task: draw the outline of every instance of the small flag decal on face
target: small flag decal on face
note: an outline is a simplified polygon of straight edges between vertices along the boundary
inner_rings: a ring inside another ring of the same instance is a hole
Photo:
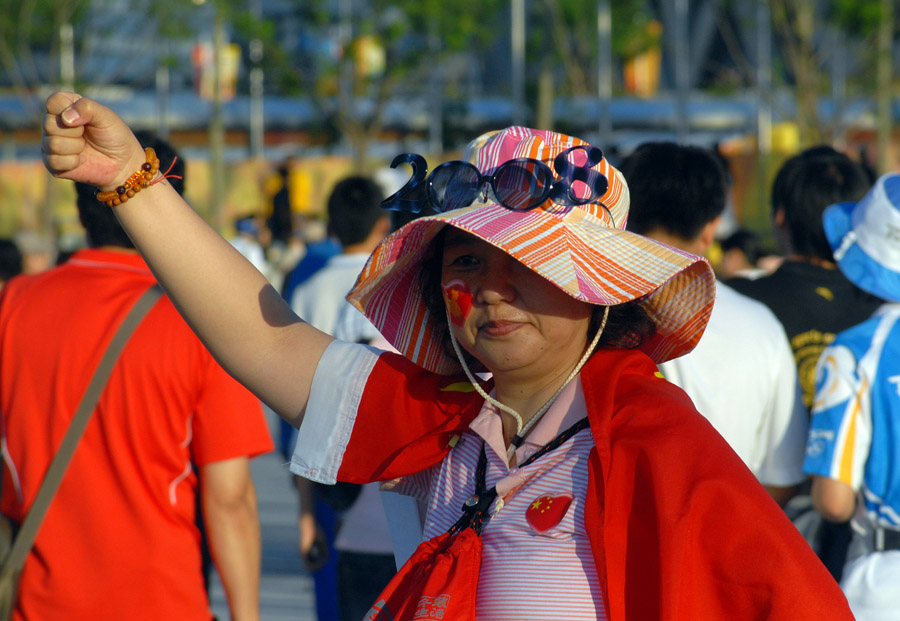
[[[572,497],[564,494],[553,496],[545,495],[533,500],[526,511],[526,520],[533,530],[538,534],[542,534],[548,531],[560,523],[564,517],[572,501]]]
[[[468,284],[461,280],[456,279],[442,286],[443,290],[445,302],[451,322],[458,327],[462,327],[471,311],[473,297]]]

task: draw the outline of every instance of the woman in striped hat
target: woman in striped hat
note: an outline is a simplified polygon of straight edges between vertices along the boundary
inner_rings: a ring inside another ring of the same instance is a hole
[[[296,318],[259,273],[204,223],[162,180],[114,207],[119,217],[188,322],[228,370],[301,430],[291,470],[324,483],[398,480],[393,489],[419,498],[426,506],[424,539],[480,531],[482,554],[471,589],[394,602],[402,584],[374,606],[369,618],[462,618],[453,603],[471,602],[469,619],[574,619],[851,618],[842,595],[807,545],[737,457],[680,390],[660,377],[655,364],[688,352],[700,338],[714,300],[714,275],[705,260],[625,231],[629,190],[598,148],[559,133],[514,127],[476,138],[461,161],[448,162],[428,173],[424,159],[410,154],[397,159],[412,167],[410,181],[386,203],[389,208],[415,210],[428,206],[439,213],[412,221],[378,246],[348,297],[401,354],[335,341]],[[68,92],[48,98],[43,161],[56,176],[92,183],[105,191],[127,183],[146,158],[128,129],[110,109]]]

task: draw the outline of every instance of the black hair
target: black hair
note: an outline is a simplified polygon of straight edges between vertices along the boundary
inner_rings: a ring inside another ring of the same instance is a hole
[[[387,216],[380,206],[384,197],[380,186],[370,178],[361,176],[350,176],[338,182],[330,194],[327,205],[329,221],[328,225],[330,233],[335,235],[344,247],[360,243],[368,238],[379,219]]]
[[[421,265],[418,281],[419,291],[432,318],[433,338],[441,341],[445,354],[455,361],[457,358],[450,339],[449,328],[445,319],[446,313],[441,284],[443,249],[447,226],[435,237],[429,245]],[[598,343],[597,347],[632,349],[639,347],[656,332],[656,325],[637,300],[626,303],[610,306],[606,325]],[[592,340],[601,324],[605,306],[594,305],[586,339]],[[466,363],[474,373],[484,370],[483,364],[461,347]]]
[[[81,222],[86,231],[88,243],[91,247],[109,246],[133,248],[133,243],[116,218],[114,210],[96,199],[97,187],[76,181],[76,204]],[[157,137],[154,133],[147,131],[139,131],[134,133],[142,146],[154,149],[160,161],[160,174],[165,173],[172,166],[168,180],[178,193],[183,195],[185,167],[184,161],[170,144]]]
[[[631,199],[627,226],[628,230],[644,235],[658,228],[686,240],[692,240],[700,233],[704,226],[723,213],[725,208],[728,186],[728,177],[719,157],[709,150],[695,146],[681,145],[670,142],[649,142],[641,145],[621,162],[620,169],[628,184]]]
[[[749,263],[755,265],[763,255],[763,251],[760,244],[758,236],[754,233],[746,229],[738,229],[721,241],[720,245],[723,252],[735,249],[739,250],[746,256]]]
[[[865,170],[850,158],[827,145],[818,145],[807,149],[788,159],[779,170],[772,185],[771,196],[771,206],[773,214],[779,210],[784,212],[792,252],[802,256],[833,261],[832,249],[825,235],[821,217],[826,207],[835,203],[859,200],[868,190],[871,184]]]
[[[22,273],[23,269],[23,257],[21,252],[17,245],[13,240],[7,239],[0,239],[0,284],[9,280],[9,279]]]

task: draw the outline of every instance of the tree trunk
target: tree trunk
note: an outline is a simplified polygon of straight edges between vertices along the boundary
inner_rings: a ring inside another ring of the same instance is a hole
[[[222,231],[224,226],[223,217],[225,198],[225,186],[226,182],[224,166],[225,132],[222,114],[222,101],[220,63],[220,58],[224,44],[224,27],[221,13],[222,9],[216,4],[214,18],[213,51],[213,68],[212,117],[210,121],[209,132],[210,168],[212,194],[209,215],[216,230]]]
[[[876,88],[877,96],[877,170],[880,175],[891,169],[890,146],[891,139],[892,59],[894,20],[894,11],[893,0],[881,0],[880,5],[882,14],[877,33],[878,45]]]
[[[553,109],[555,97],[555,89],[552,68],[549,62],[545,59],[542,63],[538,81],[538,93],[535,124],[535,127],[550,129],[554,126]]]
[[[827,140],[828,131],[823,128],[818,115],[818,101],[820,93],[820,80],[814,40],[815,34],[815,5],[807,0],[771,0],[773,20],[784,44],[784,50],[794,78],[794,90],[797,109],[796,114],[798,127],[802,144],[816,144]]]

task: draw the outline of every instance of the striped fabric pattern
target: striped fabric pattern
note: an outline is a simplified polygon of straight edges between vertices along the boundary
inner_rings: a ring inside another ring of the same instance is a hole
[[[464,230],[499,248],[576,299],[593,304],[614,305],[639,299],[657,326],[657,334],[645,350],[658,363],[687,353],[697,343],[707,322],[715,296],[715,276],[706,260],[624,230],[629,204],[629,192],[621,174],[604,159],[593,168],[606,176],[610,185],[600,202],[574,207],[549,202],[528,212],[515,212],[493,203],[479,204],[413,221],[383,241],[373,254],[348,297],[398,351],[427,370],[444,374],[459,373],[460,367],[455,358],[446,354],[439,338],[445,328],[445,317],[430,317],[418,288],[419,268],[431,251],[431,242],[446,224]],[[515,157],[531,157],[551,164],[556,155],[573,146],[586,144],[578,139],[543,131],[514,127],[474,140],[478,153],[471,154],[481,171],[487,171]],[[586,156],[580,150],[573,155],[575,165]]]
[[[598,621],[607,618],[603,604],[602,591],[586,534],[584,508],[588,482],[588,455],[594,444],[590,430],[580,432],[565,444],[521,469],[527,482],[509,497],[505,506],[488,521],[482,534],[484,547],[477,599],[477,618],[492,621],[545,621],[549,619],[584,620]],[[404,479],[402,493],[428,499],[428,512],[423,540],[444,533],[459,518],[463,501],[474,493],[475,472],[483,441],[475,432],[467,431],[457,446],[444,461],[430,469]],[[549,531],[538,535],[528,524],[526,514],[531,504],[543,496],[567,496],[573,499],[562,520]],[[486,483],[489,488],[509,472],[508,465],[489,447]]]

